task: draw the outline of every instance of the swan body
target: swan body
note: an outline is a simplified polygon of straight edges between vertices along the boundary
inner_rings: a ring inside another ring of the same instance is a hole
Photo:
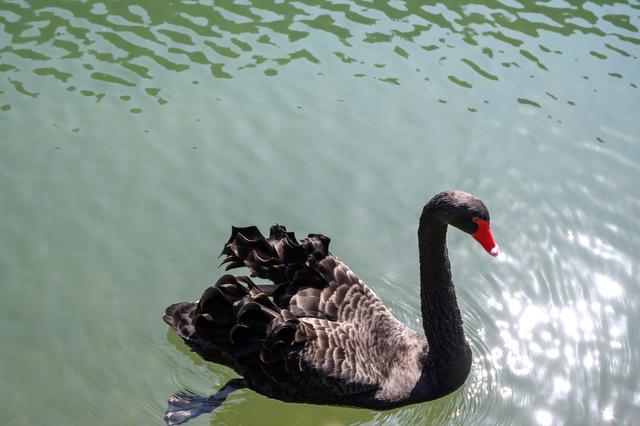
[[[446,245],[446,230],[450,224],[472,235],[492,256],[499,252],[490,231],[488,210],[479,199],[462,191],[447,191],[434,196],[424,207],[418,230],[422,311],[424,334],[411,330],[395,318],[371,289],[341,260],[329,252],[329,238],[319,234],[312,234],[300,241],[282,226],[272,226],[269,238],[265,238],[256,227],[234,228],[222,252],[227,269],[246,266],[253,276],[273,281],[272,287],[257,286],[249,277],[224,275],[196,301],[173,304],[167,308],[164,319],[189,346],[206,360],[228,366],[244,378],[240,386],[283,401],[387,409],[442,397],[462,385],[469,373],[472,357],[470,348],[465,338],[450,271]]]

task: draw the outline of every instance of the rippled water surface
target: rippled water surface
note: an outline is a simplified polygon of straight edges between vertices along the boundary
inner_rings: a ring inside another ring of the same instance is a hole
[[[639,299],[640,217],[640,3],[636,1],[485,1],[440,3],[427,1],[62,1],[1,0],[0,5],[0,277],[0,411],[3,425],[64,425],[161,424],[168,395],[184,388],[206,395],[234,375],[226,368],[202,363],[165,327],[160,315],[170,302],[194,298],[221,273],[216,258],[233,225],[283,223],[301,235],[319,231],[333,238],[332,251],[345,260],[383,298],[398,318],[418,330],[419,311],[416,230],[422,204],[442,189],[461,188],[480,196],[491,209],[493,233],[505,252],[496,261],[462,233],[450,232],[449,247],[459,301],[475,357],[472,373],[463,389],[441,400],[384,412],[280,403],[246,390],[234,394],[215,414],[196,419],[190,424],[284,424],[327,425],[504,424],[542,425],[635,424],[640,415]]]

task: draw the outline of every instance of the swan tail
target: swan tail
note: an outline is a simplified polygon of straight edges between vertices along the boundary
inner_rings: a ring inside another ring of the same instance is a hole
[[[299,350],[313,332],[286,309],[280,309],[249,277],[225,275],[205,291],[197,303],[180,303],[168,307],[164,319],[189,346],[206,359],[229,366],[244,376],[250,369],[252,374],[264,375],[279,382],[290,377],[286,373],[287,363],[292,362],[293,358],[287,355],[292,351]]]
[[[206,340],[201,338],[198,334],[193,320],[198,306],[197,302],[181,302],[167,306],[163,319],[188,346],[205,360],[225,365],[233,368],[233,360],[228,356],[223,348],[217,346]]]
[[[197,304],[193,302],[181,302],[173,304],[166,308],[163,319],[182,339],[188,339],[192,337],[195,331],[195,329],[192,323],[192,316],[197,306]]]
[[[207,360],[224,364],[237,370],[237,366],[235,354],[242,350],[247,350],[249,346],[253,347],[257,343],[249,337],[258,336],[261,330],[266,329],[266,325],[258,323],[251,323],[252,328],[246,327],[237,321],[243,318],[247,310],[256,305],[254,299],[262,300],[256,289],[252,290],[241,282],[249,280],[245,277],[235,277],[231,275],[223,275],[215,284],[204,291],[199,301],[195,302],[185,302],[174,304],[168,307],[163,318],[188,345]],[[238,344],[234,343],[234,339],[246,344],[241,349]],[[254,287],[253,283],[249,284]]]

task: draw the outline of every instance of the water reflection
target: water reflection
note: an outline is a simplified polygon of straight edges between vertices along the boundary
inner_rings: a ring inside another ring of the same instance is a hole
[[[529,297],[522,291],[503,291],[500,297],[487,298],[486,316],[493,319],[493,327],[482,327],[475,331],[475,353],[480,352],[480,365],[488,371],[474,374],[494,376],[495,380],[490,383],[491,390],[506,399],[512,397],[516,387],[517,396],[522,397],[523,387],[535,384],[535,390],[529,402],[540,407],[534,411],[534,421],[541,425],[558,424],[566,409],[567,399],[578,400],[586,398],[600,403],[584,406],[584,419],[574,419],[577,423],[588,422],[598,418],[605,422],[614,421],[616,398],[606,394],[612,385],[611,380],[629,374],[630,348],[627,326],[628,318],[619,310],[616,300],[623,294],[620,285],[604,274],[593,274],[593,281],[596,291],[589,299],[579,298],[568,300],[560,305],[552,303],[541,303]],[[624,390],[612,390],[617,397]],[[514,400],[516,407],[525,401]]]
[[[258,1],[228,2],[199,1],[159,3],[150,1],[103,2],[33,1],[7,0],[0,3],[0,41],[0,94],[11,93],[35,98],[48,90],[38,79],[62,85],[70,91],[100,101],[106,96],[149,96],[162,105],[171,99],[165,88],[154,82],[160,75],[198,70],[198,78],[228,79],[240,74],[257,72],[270,78],[300,62],[322,74],[340,64],[344,73],[397,85],[409,80],[449,85],[465,89],[495,90],[495,83],[504,79],[519,79],[550,72],[588,87],[594,84],[584,81],[606,75],[637,88],[637,76],[627,71],[637,57],[639,23],[633,6],[624,1],[600,2],[563,1],[530,3],[482,1],[452,3],[395,1],[295,2]],[[575,105],[575,100],[562,99],[562,94],[543,90],[530,96],[514,96],[513,101],[538,108],[559,101]],[[599,75],[563,75],[567,61],[583,61]],[[559,36],[579,43],[580,50],[573,50],[571,41],[560,42]],[[3,104],[2,111],[10,111],[11,104]],[[469,112],[476,112],[479,106],[468,106]]]

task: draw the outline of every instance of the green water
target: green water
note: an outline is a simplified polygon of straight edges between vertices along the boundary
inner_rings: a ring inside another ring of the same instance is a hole
[[[246,390],[233,394],[217,412],[191,421],[191,425],[327,425],[503,424],[540,425],[635,424],[640,415],[639,299],[640,217],[640,3],[636,1],[475,1],[447,5],[426,1],[70,1],[0,0],[0,413],[2,425],[160,425],[169,394],[184,389],[207,395],[232,376],[231,370],[199,361],[160,319],[166,304],[195,298],[220,275],[217,256],[233,225],[282,223],[302,235],[317,231],[332,237],[332,251],[343,259],[380,295],[400,320],[419,329],[416,223],[425,200],[443,189],[460,188],[480,196],[490,208],[494,235],[505,253],[495,260],[462,233],[450,232],[449,249],[466,330],[476,358],[465,387],[442,400],[384,412],[280,403]]]

